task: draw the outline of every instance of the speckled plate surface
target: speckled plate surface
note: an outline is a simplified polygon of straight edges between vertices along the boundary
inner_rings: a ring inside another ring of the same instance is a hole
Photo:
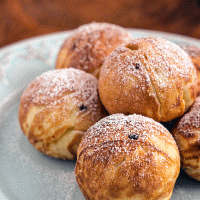
[[[23,134],[20,128],[18,120],[18,109],[20,97],[23,91],[30,82],[37,76],[46,71],[54,69],[56,57],[63,40],[72,32],[62,32],[56,34],[46,35],[19,42],[0,49],[0,200],[64,200],[85,200],[80,191],[76,182],[74,173],[75,161],[65,161],[51,158],[36,151],[29,143],[27,139]],[[200,199],[200,182],[194,180],[181,171],[173,192],[171,200],[196,200]],[[200,40],[173,34],[153,31],[134,29],[128,29],[134,37],[155,36],[167,39],[178,44],[193,45],[200,47]]]

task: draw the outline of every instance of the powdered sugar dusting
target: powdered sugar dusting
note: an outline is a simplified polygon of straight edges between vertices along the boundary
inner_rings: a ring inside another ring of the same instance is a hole
[[[54,103],[58,103],[61,98],[67,95],[70,95],[76,99],[82,99],[88,105],[92,104],[98,100],[97,83],[97,79],[91,75],[83,71],[71,68],[65,69],[49,71],[41,75],[31,82],[23,94],[22,99],[28,104],[29,100],[34,105],[46,105]]]
[[[122,47],[117,48],[110,56],[108,56],[102,67],[99,80],[100,96],[105,107],[111,113],[123,112],[124,113],[136,113],[151,117],[158,121],[170,121],[182,115],[194,101],[196,95],[197,77],[196,70],[188,54],[175,44],[160,38],[146,37],[148,38],[140,38],[132,39]],[[112,94],[106,96],[104,92],[111,86],[112,90],[106,93]],[[145,111],[138,107],[148,105]],[[119,109],[114,107],[120,104]],[[111,101],[113,103],[108,104],[107,101]],[[117,105],[113,105],[115,101]]]
[[[120,197],[128,195],[133,196],[136,194],[148,194],[153,196],[152,189],[161,191],[166,189],[166,184],[174,182],[178,175],[180,167],[179,152],[174,140],[170,133],[160,124],[149,118],[136,114],[126,116],[122,114],[113,114],[101,120],[91,127],[83,138],[78,150],[78,157],[75,170],[77,176],[77,180],[80,187],[87,192],[84,187],[88,181],[87,187],[90,191],[94,188],[97,188],[97,192],[108,190],[108,193],[112,193],[114,189],[112,188],[118,188],[117,192]],[[131,192],[127,193],[126,188],[129,188]],[[104,187],[104,186],[104,182],[109,185]],[[106,197],[110,194],[106,193]]]
[[[141,70],[135,70],[135,64],[144,65],[146,70],[150,72],[150,70],[154,72],[154,76],[156,76],[158,82],[160,87],[166,87],[166,86],[172,78],[176,78],[179,77],[184,79],[186,83],[189,79],[194,68],[190,58],[189,57],[186,52],[182,50],[179,46],[168,41],[160,38],[153,38],[149,37],[147,38],[141,38],[130,40],[124,47],[120,47],[111,54],[110,59],[115,60],[116,64],[108,67],[114,68],[118,65],[116,72],[117,74],[123,73],[126,71],[133,74],[137,76],[141,76]],[[128,54],[125,58],[120,52],[122,53],[127,51],[128,46],[132,46],[133,50],[131,49],[134,52],[132,54]],[[108,74],[110,69],[107,69],[107,72],[103,72]],[[122,58],[126,60],[122,62]],[[152,76],[151,73],[148,74]]]
[[[196,47],[197,46],[183,45],[185,46],[180,46],[183,50],[187,52],[191,58],[193,58],[200,57],[200,48]]]
[[[83,138],[80,147],[79,153],[85,148],[92,146],[95,150],[93,151],[100,151],[98,150],[106,147],[106,146],[111,148],[111,153],[114,153],[115,156],[119,156],[123,151],[127,155],[131,155],[135,146],[142,145],[146,146],[153,151],[160,151],[158,152],[164,151],[166,142],[175,145],[175,142],[172,137],[170,133],[159,123],[150,118],[135,114],[127,116],[122,114],[115,114],[107,117],[101,120],[95,124],[89,129],[87,133]],[[136,139],[131,139],[130,136],[137,136]],[[102,155],[98,155],[99,159],[104,159]],[[159,143],[161,139],[163,143]]]
[[[88,39],[92,42],[95,41],[98,48],[99,43],[98,40],[100,38],[101,34],[102,31],[106,33],[107,34],[103,35],[104,39],[104,42],[107,43],[108,41],[115,42],[114,39],[117,39],[115,38],[120,37],[123,41],[123,38],[129,35],[129,33],[123,28],[119,26],[112,24],[106,23],[102,23],[94,22],[90,24],[86,24],[81,26],[74,31],[81,32],[83,36],[84,37],[91,37]],[[113,44],[107,44],[109,45],[108,48],[111,47],[112,47]]]
[[[64,43],[63,48],[66,48],[70,57],[72,56],[70,63],[68,67],[72,67],[80,69],[87,71],[92,71],[97,68],[101,67],[105,59],[115,48],[128,40],[130,34],[126,30],[119,26],[111,24],[105,23],[100,23],[95,22],[83,25],[73,31],[74,34],[69,37]],[[62,64],[65,65],[65,63]]]
[[[140,138],[144,138],[153,137],[160,132],[170,138],[170,134],[166,134],[167,130],[159,123],[150,118],[135,114],[126,116],[127,115],[121,114],[115,114],[107,117],[101,120],[92,126],[88,131],[89,135],[85,136],[83,142],[90,143],[92,138],[94,138],[94,140],[101,139],[100,137],[101,133],[104,138],[103,141],[112,138],[112,140],[120,140],[127,139],[127,136],[131,134],[135,134],[140,136]]]
[[[197,129],[199,129],[200,127],[200,97],[197,97],[195,100],[194,104],[193,104],[188,112],[182,117],[178,123],[177,127],[178,131],[186,136],[192,133],[194,128]]]

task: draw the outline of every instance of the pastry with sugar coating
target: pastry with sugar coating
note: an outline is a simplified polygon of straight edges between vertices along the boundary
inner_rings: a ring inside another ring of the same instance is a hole
[[[180,171],[180,157],[178,149],[174,139],[170,133],[159,123],[150,118],[135,114],[127,116],[123,114],[114,114],[104,118],[92,126],[83,137],[78,149],[76,166],[75,168],[76,180],[83,194],[87,200],[113,199],[118,200],[146,200],[144,199],[152,200],[156,199],[163,200],[167,200],[171,197],[175,183]]]
[[[194,104],[193,104],[188,112],[184,114],[173,128],[171,132],[174,137],[179,149],[181,158],[181,166],[188,175],[199,181],[200,181],[200,97],[197,97],[195,100]]]
[[[71,35],[65,40],[57,56],[56,69],[67,68],[71,67],[83,70],[94,75],[97,79],[99,76],[100,69],[106,57],[117,47],[126,41],[129,37],[129,33],[123,28],[119,26],[112,24],[106,23],[95,22],[83,25],[73,31]]]
[[[102,118],[106,116],[104,109],[99,99],[98,92],[98,80],[93,76],[81,70],[69,68],[70,69],[64,69],[49,71],[39,76],[30,83],[22,95],[19,108],[19,121],[22,129],[29,141],[36,149],[44,154],[57,158],[66,159],[75,159],[76,157],[78,145],[82,137],[90,126]]]
[[[180,47],[187,52],[191,58],[194,65],[196,69],[197,73],[198,81],[197,94],[199,97],[200,93],[200,48],[195,46],[187,45],[182,46]]]
[[[178,46],[164,39],[148,37],[146,38],[142,38],[132,39],[124,45],[116,49],[111,55],[107,57],[101,69],[99,80],[99,90],[100,98],[107,111],[111,114],[117,113],[132,114],[134,113],[143,115],[152,118],[157,121],[167,122],[181,116],[193,103],[195,99],[197,91],[197,77],[196,70],[188,54]]]

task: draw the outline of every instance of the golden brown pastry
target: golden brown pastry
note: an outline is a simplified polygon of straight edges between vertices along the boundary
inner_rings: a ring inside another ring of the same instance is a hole
[[[199,48],[195,46],[185,45],[186,46],[181,46],[181,48],[183,48],[189,55],[190,56],[195,67],[197,72],[198,80],[197,94],[199,97],[200,93],[200,48]]]
[[[181,157],[181,166],[189,176],[193,177],[195,179],[200,181],[200,97],[196,97],[194,104],[191,107],[189,111],[185,114],[183,116],[177,123],[173,128],[172,131],[171,131],[174,137],[179,149]]]
[[[107,57],[101,69],[99,80],[99,92],[102,103],[110,114],[119,113],[130,114],[134,113],[143,115],[152,118],[157,121],[168,122],[182,115],[193,103],[196,97],[197,83],[197,79],[196,70],[188,54],[175,44],[160,38],[147,37],[145,38],[131,39],[127,44],[116,49],[111,55]]]
[[[162,200],[169,200],[173,191],[174,185],[180,171],[180,155],[176,144],[171,134],[159,123],[150,118],[135,114],[127,116],[120,114],[114,114],[104,118],[91,127],[83,137],[78,149],[76,166],[75,168],[76,180],[83,194],[87,200],[98,200],[102,199],[111,200],[115,199],[116,200],[153,200],[157,199]]]
[[[80,70],[69,68],[70,69],[65,69],[49,71],[39,76],[31,82],[22,95],[19,108],[19,122],[24,133],[28,138],[29,142],[39,151],[50,156],[63,159],[75,159],[76,157],[78,145],[82,137],[90,126],[105,116],[106,116],[98,96],[97,86],[98,80],[92,75]]]
[[[71,35],[66,40],[60,50],[57,58],[56,69],[73,67],[74,68],[80,69],[92,74],[98,78],[101,67],[106,57],[117,47],[123,43],[129,38],[129,34],[126,30],[119,26],[111,24],[105,23],[100,23],[95,22],[83,25],[73,31]]]

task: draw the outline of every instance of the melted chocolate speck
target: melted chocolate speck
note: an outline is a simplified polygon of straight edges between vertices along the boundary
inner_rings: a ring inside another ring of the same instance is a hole
[[[132,135],[128,135],[129,139],[137,140],[139,137],[140,136],[134,134]]]
[[[135,68],[138,69],[140,68],[140,64],[136,63],[136,64]]]
[[[87,110],[87,106],[83,105],[82,104],[79,108],[80,111]]]

